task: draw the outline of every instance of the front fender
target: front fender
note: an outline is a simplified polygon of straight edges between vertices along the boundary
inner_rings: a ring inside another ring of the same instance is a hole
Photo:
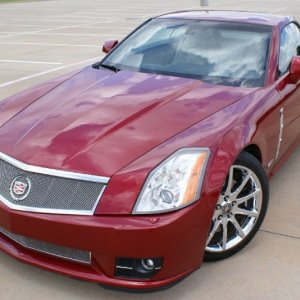
[[[232,131],[233,124],[237,123],[238,115],[233,114],[234,107],[230,106],[199,123],[180,133],[144,155],[121,170],[112,176],[106,189],[96,210],[96,214],[131,214],[133,208],[144,183],[150,171],[178,149],[185,147],[209,147],[211,153],[207,167],[202,189],[201,199],[214,199],[212,203],[208,203],[208,207],[215,207],[215,202],[221,189],[230,167],[242,149],[244,132],[248,130],[243,127],[237,127]],[[204,197],[213,193],[214,197]]]
[[[278,94],[272,86],[253,93],[231,105],[230,105],[172,137],[157,147],[142,156],[113,175],[106,189],[96,210],[95,214],[131,214],[137,198],[150,171],[178,149],[186,147],[209,147],[211,155],[208,162],[200,199],[193,205],[196,205],[204,199],[208,199],[206,205],[209,209],[208,213],[212,213],[230,167],[244,148],[251,144],[256,144],[261,150],[263,158],[267,161],[272,155],[276,137],[272,124],[272,119],[276,113],[276,106],[279,100]],[[212,197],[204,197],[207,195],[215,195]]]

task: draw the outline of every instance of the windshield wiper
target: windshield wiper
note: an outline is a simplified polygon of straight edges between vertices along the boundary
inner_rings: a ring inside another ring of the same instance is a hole
[[[116,72],[116,73],[120,71],[120,69],[115,66],[106,64],[99,64],[99,67],[103,68]]]

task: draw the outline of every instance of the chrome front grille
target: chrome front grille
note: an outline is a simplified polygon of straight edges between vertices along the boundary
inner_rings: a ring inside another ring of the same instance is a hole
[[[108,181],[108,178],[61,171],[31,166],[25,164],[0,153],[0,201],[12,209],[27,211],[41,212],[45,213],[91,215],[95,209]],[[15,195],[13,191],[15,188],[15,183],[20,177],[29,186],[24,199]]]
[[[9,232],[9,231],[1,227],[0,228],[0,232],[4,235],[26,248],[30,249],[50,255],[58,257],[65,259],[88,264],[90,263],[90,252],[76,249],[72,248],[64,247],[49,243],[29,238]]]

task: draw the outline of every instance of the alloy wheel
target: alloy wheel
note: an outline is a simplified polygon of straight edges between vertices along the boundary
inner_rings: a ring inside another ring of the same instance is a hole
[[[262,206],[262,187],[260,181],[254,172],[248,168],[241,165],[233,165],[230,169],[229,174],[223,188],[217,203],[214,213],[210,232],[207,240],[206,251],[216,253],[220,253],[228,250],[238,245],[250,234],[256,223],[260,214]]]

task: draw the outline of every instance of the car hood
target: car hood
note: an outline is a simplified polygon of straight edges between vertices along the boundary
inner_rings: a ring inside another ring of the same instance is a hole
[[[178,133],[247,95],[252,89],[221,86],[209,84],[196,80],[151,74],[123,71],[116,73],[104,70],[99,70],[89,67],[69,79],[18,112],[0,128],[0,151],[28,164],[51,168],[104,176],[110,176],[136,159]]]

